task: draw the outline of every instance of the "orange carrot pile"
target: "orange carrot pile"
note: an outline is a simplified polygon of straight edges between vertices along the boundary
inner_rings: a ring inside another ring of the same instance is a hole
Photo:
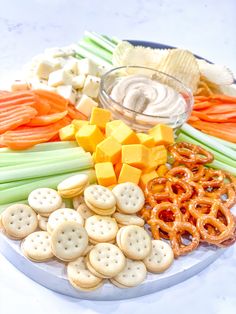
[[[213,95],[209,96],[195,96],[195,102],[193,108],[192,114],[188,121],[189,124],[205,133],[222,139],[231,142],[236,143],[236,97],[229,96],[225,95]]]
[[[6,146],[12,149],[25,149],[40,143],[57,139],[59,130],[70,123],[72,119],[87,119],[84,115],[74,109],[72,105],[68,103],[68,101],[56,93],[44,90],[31,90],[27,91],[7,92],[0,91],[0,147]]]

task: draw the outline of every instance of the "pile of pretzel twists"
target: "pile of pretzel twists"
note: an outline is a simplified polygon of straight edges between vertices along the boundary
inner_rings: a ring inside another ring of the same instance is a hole
[[[221,247],[225,247],[233,244],[236,240],[236,220],[230,209],[236,202],[236,178],[223,171],[208,168],[204,165],[213,161],[213,155],[200,147],[189,143],[182,142],[172,145],[168,149],[173,162],[172,167],[164,176],[156,178],[148,182],[145,189],[146,203],[140,214],[149,226],[154,239],[169,239],[176,257],[187,254],[197,248],[200,242],[203,242]]]

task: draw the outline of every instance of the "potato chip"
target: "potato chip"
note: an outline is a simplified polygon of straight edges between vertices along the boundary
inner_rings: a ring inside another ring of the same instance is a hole
[[[231,71],[227,67],[220,65],[216,64],[212,64],[203,60],[197,60],[197,61],[201,75],[203,76],[210,82],[217,85],[229,85],[233,84],[234,80],[234,77]]]
[[[178,79],[185,85],[192,90],[193,93],[196,92],[198,84],[200,78],[200,74],[198,64],[196,59],[192,53],[186,50],[178,49],[173,49],[169,51],[168,55],[163,58],[158,66],[158,70],[166,73]],[[162,82],[169,85],[168,82]],[[178,86],[173,86],[171,87],[175,88]],[[168,78],[164,80],[168,81]]]
[[[123,41],[118,44],[113,54],[112,61],[112,62],[114,66],[122,66],[135,65],[153,68],[158,70],[158,66],[163,57],[167,55],[170,50],[171,49],[153,49],[148,47],[138,46],[134,46],[127,41]]]

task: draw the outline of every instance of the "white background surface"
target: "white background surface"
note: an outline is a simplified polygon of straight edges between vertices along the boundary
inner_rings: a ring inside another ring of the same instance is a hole
[[[135,0],[87,0],[83,1],[77,0],[0,0],[0,65],[1,71],[18,68],[36,54],[41,52],[44,48],[69,44],[80,39],[84,30],[93,30],[122,38],[149,40],[186,48],[215,62],[227,65],[236,73],[236,39],[235,35],[236,21],[236,0],[191,0]],[[170,313],[193,314],[197,313],[220,314],[233,314],[236,310],[236,247],[226,250],[224,255],[213,264],[198,275],[178,285],[163,291],[148,296],[130,300],[111,302],[100,302],[76,300],[52,292],[38,285],[19,272],[0,255],[0,314],[33,313],[67,314],[82,313],[132,313]]]

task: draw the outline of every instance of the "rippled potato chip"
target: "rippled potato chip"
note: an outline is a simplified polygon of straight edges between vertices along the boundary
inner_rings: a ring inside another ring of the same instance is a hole
[[[176,78],[189,88],[195,93],[197,89],[200,77],[199,67],[196,59],[192,53],[186,50],[178,49],[173,49],[169,51],[168,55],[163,58],[162,59],[157,69],[168,74]]]

